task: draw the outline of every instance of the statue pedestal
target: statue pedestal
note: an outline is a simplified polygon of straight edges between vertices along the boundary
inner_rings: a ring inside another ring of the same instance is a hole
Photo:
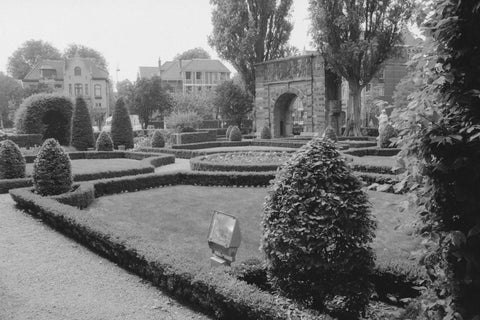
[[[230,266],[230,261],[224,259],[215,255],[214,255],[210,257],[211,266],[213,267],[224,266]]]

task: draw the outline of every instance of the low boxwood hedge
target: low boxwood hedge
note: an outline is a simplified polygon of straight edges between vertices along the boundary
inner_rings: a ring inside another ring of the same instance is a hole
[[[205,160],[204,156],[201,156],[190,159],[190,166],[192,170],[197,171],[225,171],[248,172],[254,172],[275,171],[283,164],[279,163],[275,163],[253,164],[234,164],[213,162]]]
[[[49,197],[61,203],[72,206],[82,209],[87,207],[94,201],[95,197],[94,192],[94,188],[93,184],[89,183],[85,183],[81,184],[74,184],[73,186],[74,190],[70,192],[58,195]]]
[[[400,149],[396,148],[383,148],[373,147],[370,147],[366,148],[353,148],[343,152],[347,154],[354,156],[360,156],[358,157],[365,156],[393,156],[397,155],[400,151]]]
[[[159,288],[184,301],[194,304],[206,312],[220,319],[274,319],[311,320],[315,319],[330,320],[331,316],[319,314],[311,310],[303,310],[287,299],[264,292],[255,287],[237,279],[229,275],[226,269],[206,267],[177,254],[166,248],[160,252],[151,250],[148,245],[121,234],[114,234],[108,227],[84,216],[80,210],[45,197],[32,193],[30,188],[15,189],[10,192],[17,205],[31,214],[42,219],[51,226],[101,254],[126,269],[150,281]]]

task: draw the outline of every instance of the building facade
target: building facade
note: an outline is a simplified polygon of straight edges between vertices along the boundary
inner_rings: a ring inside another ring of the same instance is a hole
[[[29,88],[33,89],[41,87],[48,87],[52,92],[62,94],[69,97],[73,100],[77,97],[83,97],[86,102],[92,116],[96,114],[110,114],[110,84],[108,72],[102,68],[96,65],[93,59],[87,58],[74,57],[69,59],[61,60],[42,60],[37,63],[22,81],[24,88]]]
[[[221,61],[213,59],[194,59],[190,60],[184,60],[168,61],[162,64],[159,59],[159,67],[139,67],[138,78],[151,78],[154,76],[160,76],[162,82],[168,90],[172,92],[192,94],[200,94],[209,91],[222,82],[230,79],[230,71]]]

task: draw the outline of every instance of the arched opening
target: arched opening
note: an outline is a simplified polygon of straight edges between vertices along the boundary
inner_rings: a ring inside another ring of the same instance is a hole
[[[306,115],[304,111],[301,99],[295,93],[285,93],[280,95],[276,101],[274,106],[273,123],[273,137],[286,137],[300,134],[304,129],[304,119]]]
[[[43,135],[43,140],[50,138],[53,138],[60,142],[62,145],[69,144],[64,142],[67,128],[65,128],[67,124],[71,123],[65,117],[65,115],[60,112],[56,110],[49,110],[44,113],[42,120],[43,125],[44,123],[45,129]]]

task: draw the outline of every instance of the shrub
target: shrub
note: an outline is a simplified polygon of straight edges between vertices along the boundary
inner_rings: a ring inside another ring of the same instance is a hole
[[[111,134],[111,138],[113,142],[114,148],[117,149],[119,145],[124,145],[126,149],[130,149],[134,147],[132,126],[128,110],[122,98],[119,98],[116,103],[114,111],[112,117]]]
[[[230,125],[227,127],[226,134],[226,138],[229,139],[230,133],[233,127],[234,126]]]
[[[361,183],[352,173],[331,141],[315,138],[297,152],[280,170],[272,183],[270,192],[266,199],[262,224],[263,228],[262,249],[267,259],[267,272],[272,285],[283,294],[319,309],[323,309],[331,305],[336,305],[334,313],[346,319],[355,318],[365,307],[368,302],[371,286],[368,279],[373,269],[374,261],[374,251],[368,246],[374,236],[375,223],[370,216],[367,196],[361,189]]]
[[[261,131],[260,138],[263,139],[270,139],[272,138],[270,128],[268,126],[264,126]]]
[[[156,130],[153,135],[152,139],[152,143],[151,143],[153,148],[163,148],[165,145],[165,140],[161,132],[162,131]]]
[[[113,142],[110,136],[107,132],[103,131],[102,131],[99,136],[96,142],[96,150],[99,151],[113,151]]]
[[[179,133],[187,133],[196,132],[198,131],[194,128],[190,126],[184,126],[186,127],[180,126],[179,125],[176,129],[176,132]]]
[[[183,127],[188,127],[186,126],[193,127],[198,126],[202,119],[201,118],[196,112],[186,111],[188,112],[172,112],[169,116],[165,118],[165,122],[166,122],[168,128],[177,128],[178,126]]]
[[[397,136],[397,133],[395,129],[389,124],[387,124],[383,131],[380,134],[378,139],[379,139],[378,143],[380,148],[385,148],[394,147],[390,139],[391,139]]]
[[[36,192],[42,195],[55,195],[64,193],[70,191],[72,187],[72,174],[70,158],[55,139],[47,139],[43,144],[34,162],[33,177],[33,184]]]
[[[73,106],[69,98],[57,95],[41,93],[27,97],[19,108],[16,114],[16,118],[15,122],[18,133],[31,134],[43,134],[43,139],[54,138],[62,145],[69,145],[71,136],[71,125]]]
[[[233,126],[230,132],[229,136],[229,140],[232,141],[241,141],[242,139],[242,135],[240,130],[237,126]]]
[[[10,179],[21,178],[25,177],[25,168],[26,164],[25,159],[21,152],[19,148],[13,141],[9,140],[5,140],[0,142],[0,179]]]
[[[323,136],[324,138],[332,140],[334,142],[336,142],[338,140],[335,131],[332,126],[329,125],[325,130]]]
[[[78,151],[84,151],[89,148],[93,148],[95,144],[93,132],[92,124],[89,112],[84,99],[81,97],[77,97],[73,117],[72,123],[72,127],[71,146],[75,147]]]

